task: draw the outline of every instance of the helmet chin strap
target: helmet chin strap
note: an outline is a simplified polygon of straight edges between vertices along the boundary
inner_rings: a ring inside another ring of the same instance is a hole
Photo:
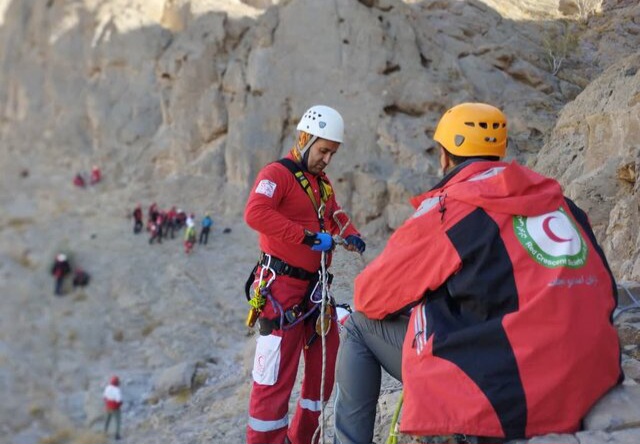
[[[319,137],[314,135],[311,138],[305,145],[300,152],[301,152],[302,158],[301,165],[305,171],[308,171],[307,167],[310,148],[313,144],[318,138]]]

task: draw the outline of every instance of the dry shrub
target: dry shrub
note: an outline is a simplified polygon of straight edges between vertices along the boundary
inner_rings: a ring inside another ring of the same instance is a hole
[[[576,0],[576,5],[578,9],[578,17],[582,22],[586,22],[590,16],[597,12],[601,8],[602,0]]]
[[[544,57],[552,74],[557,75],[565,61],[573,54],[577,52],[578,46],[578,33],[571,27],[567,21],[560,21],[549,26],[543,35],[542,44],[545,52]]]
[[[93,431],[86,430],[82,430],[77,433],[77,435],[73,437],[71,444],[105,444],[109,441],[103,434]]]
[[[101,433],[89,430],[81,429],[83,430],[73,430],[65,428],[66,429],[60,429],[48,436],[40,439],[39,443],[42,444],[106,444],[108,441],[106,437]]]
[[[68,444],[73,436],[73,431],[69,429],[59,429],[54,432],[50,435],[46,437],[41,438],[39,441],[40,444]]]

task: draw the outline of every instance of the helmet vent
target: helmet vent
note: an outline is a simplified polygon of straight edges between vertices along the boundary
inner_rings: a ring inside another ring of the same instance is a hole
[[[500,125],[500,124],[496,122],[495,123],[494,122],[492,126],[493,128],[494,129],[498,129]]]
[[[487,123],[485,122],[480,122],[479,125],[481,127],[484,129],[487,129],[488,127]]]
[[[493,143],[497,142],[497,139],[494,137],[485,137],[484,141],[489,142]]]
[[[475,127],[475,123],[473,122],[465,122],[465,125],[471,127]]]
[[[454,139],[454,142],[457,147],[461,146],[464,142],[465,140],[464,136],[460,135],[456,135]]]

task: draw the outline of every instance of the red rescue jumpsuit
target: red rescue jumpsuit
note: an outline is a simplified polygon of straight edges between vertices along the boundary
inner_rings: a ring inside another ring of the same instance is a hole
[[[326,352],[325,390],[324,397],[320,397],[322,370],[322,354],[321,339],[316,340],[307,350],[303,347],[314,332],[314,322],[301,322],[288,330],[274,330],[270,336],[259,336],[253,371],[253,384],[250,398],[247,444],[284,443],[286,437],[292,444],[309,444],[318,425],[318,419],[323,401],[329,400],[333,387],[335,363],[339,339],[337,326],[333,325],[326,337]],[[291,265],[313,273],[320,268],[321,254],[302,243],[305,229],[315,233],[320,230],[319,221],[311,199],[286,167],[276,162],[267,165],[259,173],[249,196],[245,211],[245,220],[249,226],[259,232],[259,245],[263,252],[275,256]],[[271,296],[286,310],[303,301],[306,294],[309,282],[282,275],[277,277],[270,288]],[[300,396],[291,425],[288,421],[288,402],[295,382],[300,354],[303,349],[305,362],[303,381]],[[340,230],[332,216],[340,208],[332,192],[325,204],[325,229],[334,235]],[[305,172],[316,198],[316,202],[320,202],[318,178]],[[270,319],[276,318],[278,312],[268,301],[260,316]],[[351,223],[342,235],[358,234]],[[330,183],[323,172],[321,176],[325,183]],[[327,268],[331,260],[331,254],[327,254]]]

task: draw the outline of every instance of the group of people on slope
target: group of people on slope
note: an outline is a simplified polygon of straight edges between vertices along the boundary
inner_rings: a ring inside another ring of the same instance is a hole
[[[323,301],[332,320],[326,323],[320,316],[318,290],[332,281],[323,271],[329,267],[336,242],[352,252],[364,253],[366,244],[353,224],[349,224],[337,201],[330,180],[324,172],[343,142],[344,121],[336,109],[315,105],[305,112],[298,125],[296,142],[287,156],[262,168],[246,203],[245,220],[258,233],[261,255],[246,288],[260,328],[254,361],[246,438],[248,444],[311,444],[321,412],[336,385],[334,443],[372,443],[382,368],[404,384],[400,431],[414,435],[451,435],[471,437],[478,442],[497,442],[551,433],[577,432],[585,415],[598,399],[622,380],[619,341],[611,316],[617,302],[615,281],[585,213],[564,194],[558,182],[513,162],[504,162],[508,137],[507,118],[500,109],[484,103],[462,103],[443,113],[434,133],[444,177],[436,186],[411,200],[415,213],[394,232],[383,251],[356,277],[354,291],[355,312],[347,319],[339,338],[333,299]],[[291,423],[288,418],[288,407],[301,352],[305,361],[302,386]],[[322,375],[323,351],[327,365]],[[313,339],[324,333],[323,342]]]
[[[85,270],[80,267],[76,266],[73,270],[68,257],[63,253],[59,253],[55,258],[50,270],[51,274],[54,278],[54,294],[61,297],[64,293],[65,280],[69,275],[73,274],[72,281],[73,288],[79,287],[83,287],[89,284],[90,276]]]
[[[82,188],[86,187],[88,185],[95,185],[102,180],[102,174],[100,169],[97,165],[93,165],[87,181],[83,173],[78,173],[74,176],[73,183],[76,186]]]
[[[188,214],[181,209],[178,209],[174,206],[166,211],[160,210],[155,202],[150,205],[148,212],[148,219],[146,229],[150,233],[149,244],[153,244],[156,241],[161,244],[163,238],[170,239],[175,239],[175,233],[185,227],[184,240],[184,247],[185,253],[189,254],[193,251],[196,241],[200,244],[207,245],[210,232],[213,225],[213,221],[209,213],[205,214],[200,223],[201,227],[199,237],[197,235],[196,228],[195,213]],[[144,226],[142,206],[138,204],[132,214],[134,221],[134,225],[133,230],[134,234],[139,234]]]

